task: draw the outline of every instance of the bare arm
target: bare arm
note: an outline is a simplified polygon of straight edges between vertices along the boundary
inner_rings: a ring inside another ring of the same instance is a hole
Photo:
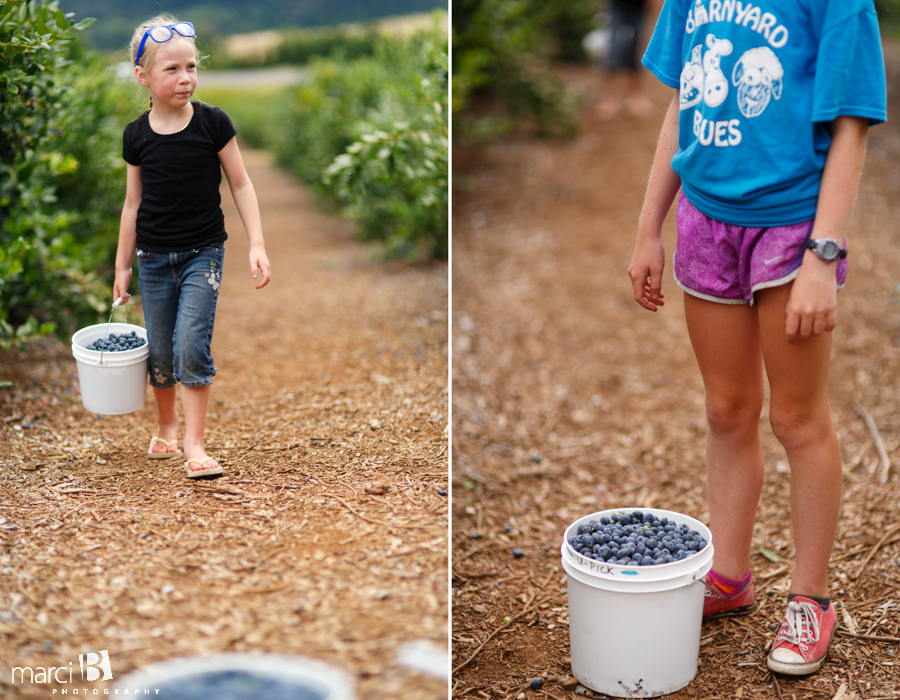
[[[113,300],[121,297],[127,302],[130,297],[128,290],[132,275],[132,263],[136,249],[136,223],[137,213],[142,200],[142,191],[141,168],[130,164],[126,164],[126,196],[120,221],[120,228],[115,267],[115,278],[113,292]]]
[[[832,124],[832,143],[827,156],[820,189],[815,221],[811,235],[813,239],[828,237],[842,241],[857,195],[865,154],[868,125],[867,119],[852,117],[839,117]],[[837,303],[836,264],[823,262],[811,251],[806,251],[798,275],[793,284],[786,311],[786,333],[789,342],[831,331],[835,328]]]
[[[681,185],[680,179],[671,166],[672,157],[678,152],[679,94],[676,89],[667,111],[659,138],[639,221],[636,245],[628,273],[632,281],[635,300],[647,310],[656,311],[658,306],[664,305],[661,283],[665,260],[661,229],[666,216]]]
[[[265,248],[257,196],[244,166],[236,139],[234,136],[218,154],[236,205],[250,243],[250,263],[251,275],[255,280],[261,272],[262,278],[256,286],[257,290],[267,285],[271,278],[271,269]]]

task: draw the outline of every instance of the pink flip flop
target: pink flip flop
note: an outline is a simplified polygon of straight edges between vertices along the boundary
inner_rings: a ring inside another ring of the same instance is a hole
[[[167,441],[159,437],[153,437],[150,442],[147,455],[151,459],[161,459],[180,458],[183,453],[179,450],[172,452],[168,451],[168,449],[174,445],[177,445],[177,440]],[[168,448],[166,452],[153,452],[153,447],[158,443],[164,444]]]
[[[185,470],[189,478],[195,478],[209,476],[219,475],[223,473],[223,470],[221,466],[217,466],[213,468],[198,470],[192,470],[190,467],[191,463],[196,463],[202,466],[203,462],[211,460],[213,458],[208,457],[203,460],[197,459],[189,459],[184,465]]]

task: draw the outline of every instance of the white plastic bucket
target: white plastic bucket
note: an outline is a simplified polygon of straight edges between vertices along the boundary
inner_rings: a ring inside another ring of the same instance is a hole
[[[153,663],[135,670],[116,680],[114,688],[138,695],[181,700],[208,700],[227,697],[231,700],[258,700],[262,698],[290,698],[294,700],[356,700],[354,683],[344,671],[332,665],[297,656],[256,652],[225,652],[215,654],[180,657]]]
[[[654,697],[674,692],[688,685],[696,676],[704,596],[704,578],[712,566],[713,548],[709,529],[693,518],[669,511],[634,507],[597,512],[580,519],[567,528],[561,550],[563,567],[568,576],[569,621],[572,673],[584,686],[610,696],[628,698]],[[651,566],[630,566],[602,563],[581,556],[567,542],[578,533],[578,526],[602,517],[636,509],[698,531],[709,542],[701,551],[681,561]]]
[[[110,334],[123,335],[133,331],[146,340],[146,330],[138,326],[125,323],[105,323],[85,327],[72,336],[72,351],[77,363],[78,376],[83,406],[90,411],[106,415],[117,415],[132,412],[141,408],[146,400],[146,388],[148,381],[147,363],[149,355],[148,343],[136,349],[116,352],[88,350],[86,346],[107,336],[107,325]]]

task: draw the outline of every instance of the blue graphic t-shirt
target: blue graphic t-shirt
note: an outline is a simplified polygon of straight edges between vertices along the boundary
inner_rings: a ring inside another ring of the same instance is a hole
[[[735,0],[667,0],[642,63],[664,83],[680,90],[679,150],[671,162],[688,200],[706,215],[726,223],[753,226],[786,225],[811,220],[815,215],[821,176],[830,142],[829,122],[839,116],[864,117],[873,124],[886,120],[885,72],[874,0],[765,0],[742,2]]]

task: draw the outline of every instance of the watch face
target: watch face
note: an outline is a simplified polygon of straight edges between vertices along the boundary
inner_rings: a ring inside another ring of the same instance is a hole
[[[827,260],[832,260],[836,258],[838,254],[839,250],[838,246],[834,242],[830,241],[825,241],[821,248],[822,257]]]

